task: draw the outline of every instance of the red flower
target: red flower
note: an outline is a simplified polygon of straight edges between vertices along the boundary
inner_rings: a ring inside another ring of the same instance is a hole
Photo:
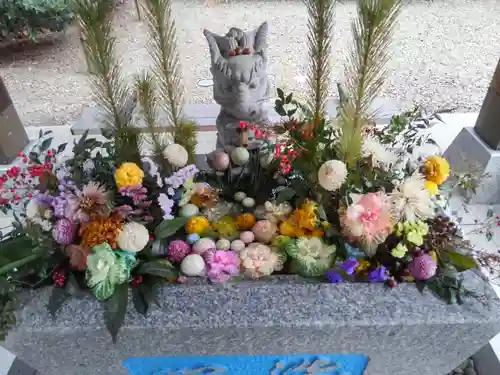
[[[40,177],[44,174],[47,169],[46,167],[38,164],[28,168],[28,170],[31,176],[34,177]]]
[[[240,121],[239,124],[239,128],[242,129],[247,129],[248,125],[248,123],[244,121]]]

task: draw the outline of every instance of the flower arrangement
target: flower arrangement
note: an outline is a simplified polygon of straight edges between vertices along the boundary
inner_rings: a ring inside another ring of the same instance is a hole
[[[400,6],[399,0],[377,1],[359,0],[359,22],[355,23],[353,55],[369,56],[362,64],[352,58],[346,94],[340,89],[341,100],[337,118],[327,119],[324,108],[328,78],[333,0],[306,1],[310,17],[311,70],[309,80],[312,98],[304,105],[279,89],[275,108],[284,120],[270,127],[241,122],[239,127],[263,141],[260,149],[248,150],[243,143],[231,151],[217,150],[210,158],[210,168],[201,170],[194,164],[192,126],[182,121],[179,108],[180,94],[169,4],[168,0],[147,0],[145,9],[152,36],[157,82],[148,74],[138,78],[135,87],[140,111],[151,133],[152,152],[145,154],[139,146],[143,140],[133,129],[126,84],[114,73],[120,67],[114,56],[107,2],[99,0],[96,6],[77,0],[76,10],[86,36],[84,48],[93,71],[103,73],[93,82],[112,126],[104,131],[105,143],[85,136],[74,144],[70,158],[58,158],[65,148],[51,149],[49,140],[43,140],[38,150],[19,157],[23,167],[14,167],[0,178],[0,205],[4,211],[15,212],[14,230],[0,242],[0,285],[55,285],[48,306],[54,315],[74,290],[86,289],[107,306],[106,324],[114,340],[124,320],[130,288],[136,310],[146,315],[156,288],[164,283],[183,282],[192,278],[203,278],[212,283],[264,279],[274,274],[293,274],[335,284],[343,282],[384,283],[391,287],[403,282],[413,282],[421,289],[427,287],[449,302],[459,302],[468,292],[463,286],[460,272],[478,267],[455,224],[440,213],[437,196],[451,173],[448,161],[436,154],[421,160],[412,157],[414,117],[405,114],[394,116],[388,127],[376,127],[368,108],[381,83],[386,44]],[[166,107],[176,135],[165,143],[157,130],[157,107]],[[102,88],[117,87],[111,92]]]

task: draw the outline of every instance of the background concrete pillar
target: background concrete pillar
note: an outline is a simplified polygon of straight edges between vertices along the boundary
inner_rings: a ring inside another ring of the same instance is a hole
[[[4,83],[0,76],[0,164],[9,164],[16,156],[20,152],[28,145],[29,140],[23,125],[15,109],[10,96]]]
[[[500,150],[500,60],[499,60],[491,83],[489,87],[477,120],[474,130],[488,146],[495,150]]]

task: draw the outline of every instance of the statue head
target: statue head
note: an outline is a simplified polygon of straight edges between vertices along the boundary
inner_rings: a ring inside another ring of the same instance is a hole
[[[240,120],[256,121],[266,116],[262,106],[269,96],[269,84],[267,72],[267,44],[268,26],[265,22],[253,31],[245,32],[237,28],[231,28],[225,36],[221,36],[204,29],[204,34],[208,41],[211,58],[211,70],[214,82],[214,99],[221,106],[222,110]]]

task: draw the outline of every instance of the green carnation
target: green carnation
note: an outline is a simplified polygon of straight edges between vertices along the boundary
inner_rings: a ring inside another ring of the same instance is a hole
[[[124,283],[129,280],[131,271],[136,264],[136,260],[134,254],[117,251],[115,251],[106,243],[93,247],[93,252],[87,257],[87,271],[86,276],[88,285],[97,299],[102,301],[107,299],[113,295],[116,285]]]

